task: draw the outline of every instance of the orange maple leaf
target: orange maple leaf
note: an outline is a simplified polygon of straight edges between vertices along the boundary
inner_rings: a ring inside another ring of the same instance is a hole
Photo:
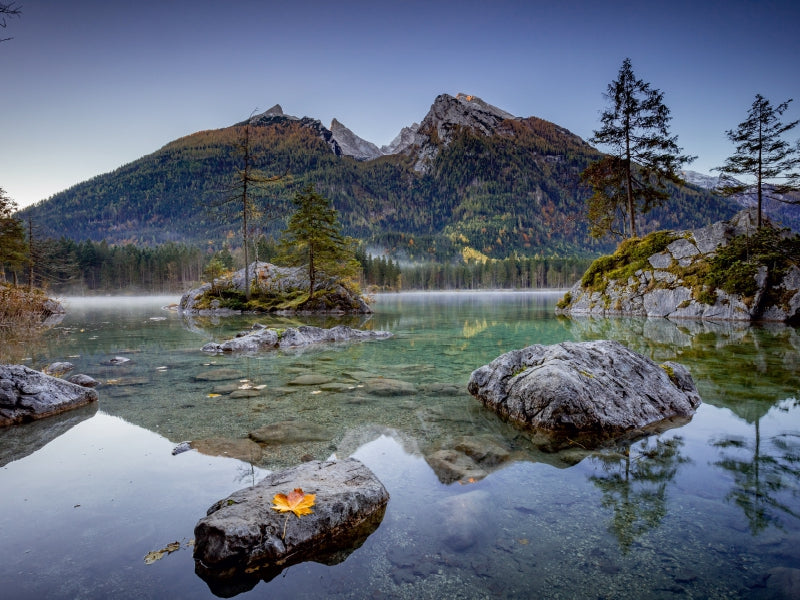
[[[316,494],[305,494],[301,488],[296,488],[288,495],[280,493],[274,496],[271,508],[280,512],[292,512],[298,517],[309,514],[313,512],[310,507],[314,505]]]

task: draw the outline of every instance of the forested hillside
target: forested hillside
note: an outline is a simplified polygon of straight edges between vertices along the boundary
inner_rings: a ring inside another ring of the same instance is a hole
[[[250,125],[251,153],[264,176],[286,175],[281,181],[264,186],[257,194],[261,213],[251,234],[273,236],[283,229],[291,198],[300,187],[311,182],[334,203],[346,234],[363,240],[371,251],[413,261],[434,260],[444,262],[465,255],[505,258],[511,256],[588,256],[611,249],[614,240],[592,241],[584,217],[588,189],[580,184],[579,174],[599,153],[585,142],[560,126],[534,117],[504,120],[491,135],[455,125],[452,139],[437,141],[438,151],[426,172],[415,171],[413,151],[362,162],[335,153],[320,133],[319,121],[281,116],[268,117]],[[240,165],[237,150],[244,124],[217,130],[203,131],[179,139],[143,158],[75,186],[22,212],[23,219],[30,217],[44,236],[146,245],[175,241],[219,250],[225,242],[235,247],[241,244],[241,228],[235,204],[221,205]],[[671,203],[642,219],[643,230],[700,226],[733,215],[730,203],[698,188],[674,188]]]

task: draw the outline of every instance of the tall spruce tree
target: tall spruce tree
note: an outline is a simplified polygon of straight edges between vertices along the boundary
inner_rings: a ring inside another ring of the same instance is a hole
[[[798,120],[783,124],[780,118],[787,109],[791,99],[773,107],[769,100],[757,94],[745,120],[734,130],[727,130],[726,135],[736,146],[736,152],[728,158],[724,165],[715,169],[721,172],[719,192],[726,196],[756,191],[758,213],[757,222],[758,229],[762,224],[762,203],[764,197],[787,202],[783,194],[800,191],[800,160],[800,140],[793,146],[783,138],[784,134],[798,125]],[[742,182],[735,179],[734,175],[750,177],[751,182]]]
[[[27,247],[23,223],[15,215],[17,205],[6,193],[4,189],[0,188],[0,279],[5,280],[5,267],[11,269],[15,285],[17,281],[17,273],[27,263]]]
[[[337,212],[332,206],[329,199],[318,193],[313,185],[308,185],[301,191],[296,193],[293,199],[296,210],[290,217],[282,238],[281,243],[287,262],[306,266],[309,280],[308,302],[312,300],[316,283],[320,273],[343,280],[354,277],[358,271],[358,263],[355,257],[355,246],[352,239],[343,236],[337,217]]]
[[[637,235],[636,214],[646,212],[668,199],[669,195],[665,187],[667,181],[679,184],[684,183],[677,173],[682,164],[690,162],[695,158],[682,153],[682,149],[677,146],[677,136],[671,136],[668,128],[671,118],[669,108],[663,103],[663,93],[634,75],[630,59],[625,58],[616,79],[610,83],[604,96],[610,103],[601,116],[601,127],[590,140],[609,149],[608,154],[593,163],[582,173],[582,177],[593,189],[593,196],[589,199],[588,212],[592,233],[596,238],[609,233],[624,235],[618,228],[618,220],[627,221],[627,233],[631,238]]]

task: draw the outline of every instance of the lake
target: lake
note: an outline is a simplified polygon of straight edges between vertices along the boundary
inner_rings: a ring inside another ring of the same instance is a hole
[[[161,308],[177,298],[67,298],[68,315],[44,342],[24,347],[25,364],[37,368],[65,359],[101,382],[98,405],[0,432],[0,577],[3,598],[212,598],[218,596],[293,598],[775,598],[776,583],[800,576],[800,484],[800,334],[792,326],[633,319],[571,319],[554,317],[555,293],[469,293],[378,295],[372,317],[294,319],[264,316],[189,319]],[[529,345],[612,338],[658,361],[673,360],[689,367],[704,401],[690,423],[644,439],[591,452],[578,447],[550,453],[536,445],[529,434],[502,421],[465,391],[470,372],[509,350]],[[352,456],[364,461],[392,495],[380,527],[341,562],[331,565],[308,562],[292,566],[270,581],[245,580],[232,587],[209,585],[195,573],[191,546],[194,526],[212,503],[278,469],[310,459]],[[345,324],[394,332],[392,339],[249,356],[212,356],[199,351],[203,344],[231,337],[256,321],[273,326]],[[265,424],[294,420],[314,423],[326,434],[316,441],[278,444],[247,460],[211,455],[219,438],[239,440]],[[466,478],[443,467],[437,457],[464,447],[488,449],[494,457]],[[205,441],[208,455],[194,450],[173,455],[174,447],[186,440]],[[179,549],[148,565],[143,558],[175,541]],[[393,380],[394,392],[369,385],[377,378]],[[315,385],[297,385],[298,376],[317,374]]]

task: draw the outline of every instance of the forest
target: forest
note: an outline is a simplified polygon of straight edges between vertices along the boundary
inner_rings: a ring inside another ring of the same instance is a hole
[[[32,284],[56,295],[90,295],[126,293],[171,294],[182,293],[200,281],[207,280],[206,266],[215,258],[228,270],[241,269],[242,251],[226,246],[217,251],[172,242],[155,246],[117,245],[86,240],[79,243],[65,237],[58,239],[41,240],[36,245],[36,259],[32,265],[19,269],[15,276],[21,285]],[[363,290],[375,291],[478,289],[537,289],[569,287],[579,279],[592,259],[570,258],[518,258],[475,260],[452,262],[400,263],[385,255],[375,256],[367,252],[363,244],[356,251],[356,258],[361,266],[360,284]],[[277,262],[280,253],[276,242],[262,236],[251,246],[250,255],[257,260]]]

